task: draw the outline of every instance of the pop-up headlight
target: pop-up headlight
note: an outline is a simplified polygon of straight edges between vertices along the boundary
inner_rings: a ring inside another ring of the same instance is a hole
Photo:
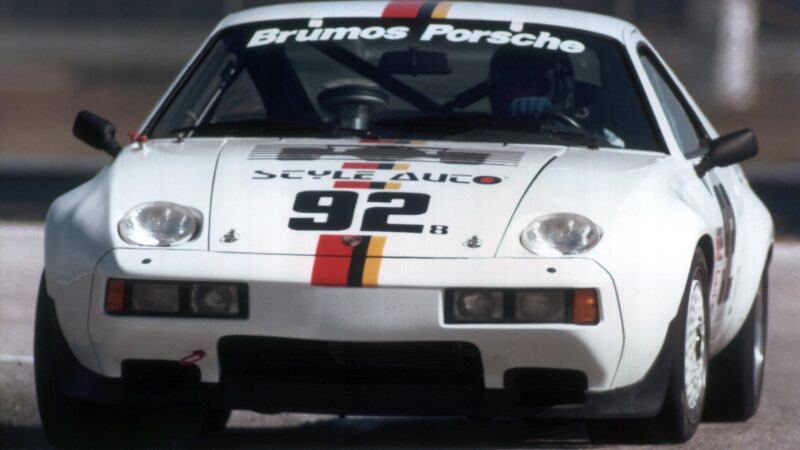
[[[168,202],[153,202],[139,205],[128,211],[118,224],[118,231],[121,238],[126,242],[135,245],[165,247],[180,245],[190,241],[198,235],[201,227],[202,217],[198,210]]]
[[[574,255],[585,253],[592,249],[601,239],[603,234],[602,229],[586,217],[570,213],[556,213],[539,217],[529,224],[522,232],[520,236],[521,244],[528,250],[536,255],[549,256]]]

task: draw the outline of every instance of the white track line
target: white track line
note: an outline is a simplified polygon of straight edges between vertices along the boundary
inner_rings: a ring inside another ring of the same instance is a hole
[[[7,363],[12,363],[33,364],[33,356],[29,355],[2,354],[0,354],[0,363],[6,362]]]

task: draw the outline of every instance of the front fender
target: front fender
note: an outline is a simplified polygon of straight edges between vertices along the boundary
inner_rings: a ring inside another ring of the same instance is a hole
[[[66,340],[78,360],[87,367],[99,372],[99,367],[93,352],[87,324],[95,267],[104,255],[113,249],[137,247],[123,241],[118,235],[117,224],[127,211],[144,202],[169,201],[196,208],[208,220],[216,160],[223,141],[218,139],[198,139],[189,149],[186,144],[166,141],[154,141],[143,148],[128,146],[107,166],[91,180],[55,200],[48,212],[45,231],[45,266],[47,290],[54,301],[57,317]],[[184,245],[183,249],[208,250],[207,226],[202,226],[199,236],[191,242]]]
[[[111,226],[108,211],[109,198],[108,179],[110,170],[108,165],[90,181],[56,199],[48,211],[45,230],[45,268],[47,292],[54,302],[58,320],[65,338],[76,357],[85,366],[99,373],[99,367],[93,353],[87,323],[94,266],[113,246],[108,230]]]
[[[641,380],[655,361],[667,334],[669,323],[677,315],[695,249],[703,236],[711,236],[721,218],[712,196],[683,160],[641,152],[571,150],[551,164],[537,180],[521,203],[499,253],[503,256],[534,257],[523,249],[519,242],[520,233],[535,217],[554,212],[572,212],[588,217],[602,228],[604,235],[597,247],[582,256],[592,258],[607,270],[613,279],[619,300],[624,334],[624,346],[612,387],[617,388],[631,385]]]

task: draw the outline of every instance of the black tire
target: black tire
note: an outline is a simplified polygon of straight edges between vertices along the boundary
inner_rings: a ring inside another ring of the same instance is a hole
[[[725,349],[712,359],[709,376],[709,387],[708,412],[704,419],[710,421],[745,421],[756,414],[759,407],[763,385],[767,337],[768,289],[767,274],[765,270],[751,309],[744,323],[734,339]]]
[[[38,406],[43,430],[51,444],[57,449],[88,448],[143,448],[155,445],[186,444],[201,426],[203,409],[125,407],[79,400],[66,395],[62,388],[55,355],[66,355],[70,350],[64,338],[57,320],[54,302],[47,294],[43,276],[40,286],[36,310],[34,341],[34,367]],[[220,415],[215,422],[210,420],[209,425],[220,426]]]
[[[702,361],[708,369],[708,348],[709,333],[708,310],[708,272],[706,260],[701,250],[696,249],[682,299],[676,319],[675,332],[672,337],[673,341],[669,383],[661,411],[655,417],[640,419],[622,419],[592,420],[586,422],[586,429],[592,441],[597,443],[638,444],[661,442],[682,443],[688,441],[696,432],[702,417],[705,398],[705,385],[691,406],[688,398],[685,377],[687,318],[692,290],[695,280],[699,283],[702,296],[702,308],[704,319],[704,332],[702,336],[703,354]]]
[[[708,304],[709,278],[706,260],[702,251],[698,248],[695,252],[686,286],[677,318],[678,332],[674,337],[675,341],[669,385],[661,412],[652,421],[652,429],[657,436],[666,441],[676,443],[686,442],[694,435],[702,419],[705,400],[709,362],[709,315]],[[686,348],[688,322],[693,314],[691,307],[693,303],[692,295],[695,281],[699,284],[699,292],[702,296],[702,326],[698,324],[696,330],[690,333],[700,334],[702,329],[702,336],[697,336],[698,342],[692,349],[697,352],[696,358],[702,365],[702,374],[698,373],[699,382],[698,391],[690,400],[691,391],[686,382],[687,359]]]
[[[63,392],[60,382],[58,369],[55,360],[57,354],[64,351],[66,346],[57,321],[53,301],[47,295],[43,276],[40,285],[36,311],[34,339],[34,367],[38,406],[43,429],[51,444],[57,448],[81,448],[87,446],[87,437],[103,432],[118,421],[118,412],[104,405],[80,401],[67,396]]]

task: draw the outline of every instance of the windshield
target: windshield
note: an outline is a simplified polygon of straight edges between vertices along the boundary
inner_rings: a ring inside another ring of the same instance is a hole
[[[662,151],[619,43],[596,35],[562,28],[480,21],[424,21],[399,19],[312,19],[253,23],[225,30],[214,41],[169,98],[147,130],[150,137],[257,136],[333,138],[342,137],[406,140],[436,140],[529,143],[563,143]]]

